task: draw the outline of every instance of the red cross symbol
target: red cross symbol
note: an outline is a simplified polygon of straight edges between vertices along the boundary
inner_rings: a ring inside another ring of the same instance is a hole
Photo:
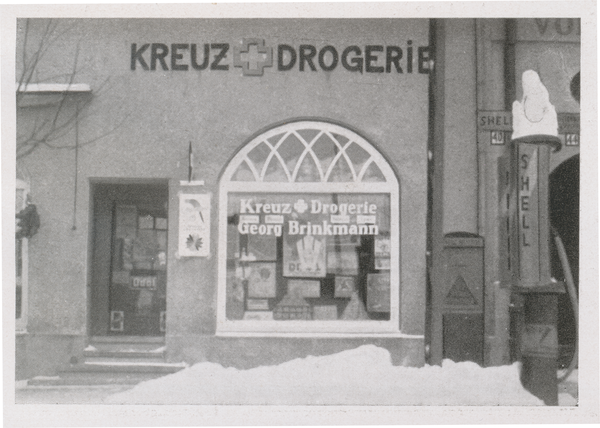
[[[272,55],[272,48],[264,45],[264,39],[254,38],[250,38],[242,40],[242,47],[234,47],[233,65],[236,67],[242,67],[243,75],[258,76],[263,76],[264,67],[271,67],[273,62]]]

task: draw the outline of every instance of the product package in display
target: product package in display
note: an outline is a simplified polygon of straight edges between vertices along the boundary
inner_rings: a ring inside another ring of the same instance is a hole
[[[391,268],[390,258],[382,258],[376,257],[374,263],[375,269],[380,270],[390,270]]]
[[[249,235],[247,241],[247,256],[248,260],[265,261],[276,261],[276,238],[273,236]]]
[[[284,239],[283,264],[283,276],[294,277],[311,277],[320,278],[326,276],[326,238],[309,235],[301,237],[287,235]]]
[[[274,316],[273,312],[265,311],[246,311],[244,314],[243,320],[262,321],[266,321],[273,320]]]
[[[315,305],[313,308],[313,320],[337,320],[338,316],[337,311],[337,305]]]
[[[341,319],[344,320],[365,320],[370,319],[368,315],[363,302],[359,297],[357,292],[353,292],[350,301],[344,310]]]
[[[355,278],[351,276],[335,276],[335,281],[334,298],[351,298],[353,293],[356,289],[355,282]]]
[[[305,298],[318,298],[321,296],[320,292],[321,282],[318,280],[304,280],[290,279],[287,281],[288,285],[288,293],[295,295],[299,295]]]
[[[246,274],[248,275],[248,298],[272,298],[276,297],[276,264],[268,262],[250,262],[247,269],[250,272]]]
[[[327,272],[333,274],[357,275],[359,271],[359,267],[358,254],[355,246],[345,246],[336,250],[335,248],[329,247],[327,258]]]
[[[288,292],[275,308],[273,314],[273,318],[277,320],[312,320],[312,310],[310,304],[302,297],[300,288],[295,288],[292,290],[288,290]]]
[[[246,307],[248,311],[265,311],[269,310],[269,304],[268,299],[247,299],[246,303]]]
[[[390,277],[388,272],[383,274],[367,274],[367,310],[370,312],[390,312]]]
[[[376,237],[374,241],[374,251],[375,257],[385,257],[390,258],[390,249],[391,247],[390,238]]]

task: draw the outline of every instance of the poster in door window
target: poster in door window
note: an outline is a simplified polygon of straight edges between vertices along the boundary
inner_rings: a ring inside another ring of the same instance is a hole
[[[209,254],[210,242],[210,222],[211,194],[180,194],[179,215],[179,243],[178,248],[179,256],[184,257],[207,257]]]

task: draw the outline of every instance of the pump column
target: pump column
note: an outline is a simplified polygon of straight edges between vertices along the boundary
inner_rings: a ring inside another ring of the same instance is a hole
[[[519,349],[522,363],[521,382],[526,389],[544,401],[546,405],[558,405],[558,384],[557,375],[558,341],[557,328],[558,294],[565,291],[563,285],[552,281],[550,267],[549,178],[550,150],[559,150],[561,145],[558,135],[557,114],[549,99],[549,94],[536,72],[529,70],[522,75],[523,99],[513,103],[513,129],[510,166],[516,200],[516,210],[509,214],[512,220],[517,246],[517,259],[512,284],[512,290],[523,304],[523,321],[519,328]]]
[[[522,364],[521,381],[525,388],[549,405],[558,405],[557,374],[558,344],[557,329],[558,294],[565,291],[563,285],[552,281],[550,276],[548,187],[549,181],[549,161],[551,147],[560,147],[560,139],[545,135],[533,135],[511,141],[513,173],[516,181],[518,247],[519,251],[518,278],[511,291],[518,294],[523,306],[523,324],[520,328],[520,352]]]

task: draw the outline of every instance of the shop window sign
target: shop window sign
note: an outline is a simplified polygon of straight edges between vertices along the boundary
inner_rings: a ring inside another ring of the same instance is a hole
[[[343,127],[325,122],[301,121],[277,127],[254,139],[238,153],[225,171],[221,185],[220,212],[220,243],[227,257],[220,260],[219,329],[225,332],[302,333],[366,333],[399,332],[399,196],[397,179],[383,157],[359,135]]]

